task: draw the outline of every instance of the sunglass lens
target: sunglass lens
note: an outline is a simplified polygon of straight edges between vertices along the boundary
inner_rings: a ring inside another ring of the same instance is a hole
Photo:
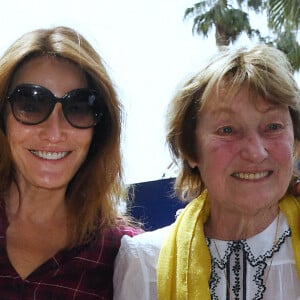
[[[25,124],[33,125],[40,123],[45,120],[48,116],[51,109],[51,101],[47,95],[41,91],[37,89],[31,88],[19,88],[14,95],[12,103],[12,107],[13,113],[16,119]]]
[[[79,89],[72,92],[74,93],[70,93],[63,105],[64,107],[64,112],[65,116],[68,120],[74,127],[83,128],[88,128],[94,126],[97,122],[98,104],[99,102],[98,95],[87,89]]]

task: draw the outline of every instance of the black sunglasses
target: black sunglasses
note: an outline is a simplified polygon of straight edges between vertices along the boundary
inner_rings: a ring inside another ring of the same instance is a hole
[[[17,86],[11,94],[7,98],[10,103],[13,115],[17,121],[27,125],[36,125],[41,123],[49,117],[53,110],[57,102],[61,103],[64,116],[66,119],[73,127],[82,129],[94,127],[100,121],[104,114],[106,107],[102,96],[97,92],[88,88],[81,88],[72,90],[67,93],[61,98],[55,97],[51,91],[42,86],[30,84],[22,84]]]

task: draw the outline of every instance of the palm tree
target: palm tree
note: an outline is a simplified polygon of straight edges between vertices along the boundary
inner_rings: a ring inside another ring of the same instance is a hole
[[[268,0],[268,19],[270,28],[277,30],[279,30],[283,27],[288,27],[297,31],[298,31],[300,23],[300,5],[299,1],[291,0]]]
[[[300,46],[297,40],[297,35],[300,23],[300,8],[299,1],[291,0],[269,0],[267,4],[268,22],[269,28],[273,30],[276,34],[273,44],[279,49],[283,51],[287,56],[293,67],[295,71],[300,71]]]
[[[275,46],[286,54],[292,66],[295,71],[299,71],[300,69],[300,46],[296,39],[296,35],[291,30],[287,30],[278,34],[278,35],[274,43],[273,43]]]
[[[232,7],[227,0],[217,0],[211,1],[201,1],[197,3],[192,7],[186,9],[184,15],[184,19],[190,17],[194,17],[192,32],[207,37],[210,31],[215,27],[215,31],[216,43],[218,47],[225,46],[235,42],[242,33],[246,33],[250,38],[256,35],[260,35],[259,31],[251,28],[249,20],[248,14],[241,10]],[[253,8],[257,9],[258,5],[256,3]],[[243,2],[242,0],[237,2]]]
[[[272,45],[283,51],[288,57],[295,71],[300,70],[300,46],[297,40],[297,34],[300,22],[300,9],[299,0],[235,0],[239,8],[234,8],[228,0],[202,0],[185,10],[184,19],[193,17],[193,23],[192,32],[206,37],[214,27],[217,47],[226,46],[235,42],[242,33],[246,33],[250,39],[256,35],[261,41]],[[253,29],[250,24],[248,14],[241,9],[244,4],[248,9],[252,9],[256,12],[261,12],[265,11],[267,13],[269,30],[272,29],[272,37],[269,36],[263,37],[258,29]]]

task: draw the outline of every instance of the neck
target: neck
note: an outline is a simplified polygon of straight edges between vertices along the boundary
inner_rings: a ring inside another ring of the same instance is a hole
[[[262,231],[271,224],[278,214],[278,208],[279,207],[276,206],[257,212],[253,214],[245,214],[234,212],[227,212],[216,210],[211,210],[210,215],[207,221],[204,226],[205,235],[210,238],[222,240],[237,240],[246,239],[251,237],[257,234]]]
[[[29,189],[19,189],[13,184],[10,191],[5,200],[8,219],[14,218],[26,220],[30,220],[38,223],[41,222],[53,220],[53,218],[58,219],[64,218],[66,212],[64,191],[60,190]]]

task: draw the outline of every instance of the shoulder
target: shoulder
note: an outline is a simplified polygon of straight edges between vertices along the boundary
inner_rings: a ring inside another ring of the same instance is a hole
[[[152,231],[143,233],[135,236],[134,237],[124,236],[121,241],[121,246],[119,252],[120,256],[126,255],[125,256],[129,255],[138,256],[157,256],[163,243],[163,242],[169,233],[173,225],[171,225]]]
[[[117,226],[110,230],[110,234],[112,234],[120,237],[121,239],[124,235],[125,236],[133,237],[140,234],[144,232],[142,229],[135,227],[125,225],[121,224],[118,224]]]
[[[74,248],[70,255],[75,255],[79,259],[83,260],[90,261],[92,266],[95,261],[104,265],[112,267],[118,252],[121,244],[121,240],[123,236],[133,236],[141,232],[140,230],[129,226],[121,225],[123,226],[117,226],[110,228],[108,228],[95,232],[92,238],[84,244],[78,247]]]
[[[132,237],[136,235],[140,234],[144,232],[141,228],[132,226],[127,223],[126,220],[122,219],[123,218],[118,218],[115,225],[114,226],[103,231],[103,234],[108,238],[120,240],[123,236],[127,236]]]
[[[127,299],[136,300],[142,299],[149,300],[157,300],[156,291],[156,268],[159,255],[160,249],[164,240],[169,233],[172,227],[172,225],[149,232],[147,232],[134,236],[135,237],[123,236],[121,242],[121,246],[115,262],[114,283],[114,300],[123,300]]]
[[[114,259],[120,247],[122,237],[125,236],[132,237],[143,232],[141,229],[129,226],[123,222],[119,222],[113,227],[104,229],[100,229],[95,233],[95,237],[88,243],[87,248],[92,251],[99,251],[102,253],[106,253]]]

